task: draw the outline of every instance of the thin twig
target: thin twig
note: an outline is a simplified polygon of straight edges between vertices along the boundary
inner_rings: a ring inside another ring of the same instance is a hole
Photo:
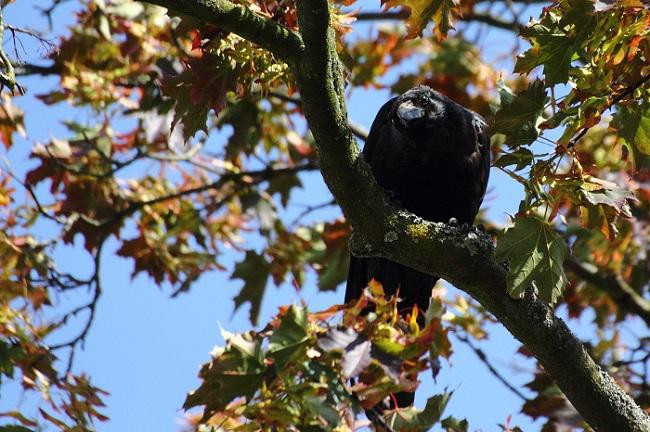
[[[620,305],[639,316],[650,328],[650,303],[646,300],[619,275],[604,273],[594,266],[593,268],[572,258],[565,261],[564,265],[566,269],[577,276],[581,279],[607,293],[610,298]]]
[[[89,311],[89,316],[81,332],[74,338],[67,342],[62,343],[50,346],[50,350],[56,350],[64,348],[70,348],[66,371],[66,375],[70,373],[73,365],[76,349],[79,344],[83,350],[85,342],[94,321],[96,313],[96,308],[100,297],[102,293],[102,287],[100,279],[101,261],[101,253],[108,234],[104,234],[100,240],[94,255],[94,271],[91,280],[91,284],[94,285],[93,296],[90,302],[84,305],[78,307],[67,313],[61,322],[64,323],[72,316],[74,316],[86,309]]]
[[[322,203],[314,205],[306,206],[304,210],[290,223],[290,226],[294,226],[304,217],[310,213],[331,206],[336,205],[336,201],[332,199]]]
[[[254,178],[255,180],[246,184],[253,184],[265,181],[277,175],[282,175],[317,169],[317,166],[313,164],[305,164],[299,166],[274,169],[270,168],[256,171],[226,173],[217,180],[211,183],[192,188],[185,189],[178,192],[148,200],[131,202],[129,206],[116,214],[114,217],[107,221],[101,223],[102,225],[115,222],[115,218],[120,218],[134,213],[144,207],[179,198],[189,195],[205,192],[212,189],[216,189],[231,181],[238,181],[246,177]]]
[[[527,397],[505,379],[501,374],[489,361],[485,353],[479,348],[474,345],[467,337],[462,335],[456,334],[455,336],[462,342],[468,345],[474,352],[477,356],[485,365],[492,374],[503,384],[516,395],[525,401],[529,401]]]
[[[649,74],[641,78],[639,82],[629,87],[624,91],[617,96],[612,99],[604,108],[601,112],[604,112],[612,108],[616,104],[623,100],[626,97],[631,94],[637,89],[645,84],[650,78],[650,74]],[[567,148],[570,149],[574,147],[577,143],[593,126],[592,124],[591,126],[585,127],[575,136],[568,142]]]
[[[17,27],[9,24],[5,24],[5,29],[9,30],[15,39],[16,33],[24,34],[38,40],[43,47],[47,47],[48,52],[57,49],[57,45],[50,40],[33,30],[25,28]]]
[[[462,20],[465,21],[475,21],[490,25],[494,27],[500,28],[508,30],[521,31],[522,25],[515,20],[511,21],[506,21],[499,17],[487,13],[477,12],[468,12],[463,15]],[[408,11],[402,10],[401,11],[387,12],[362,12],[355,16],[356,20],[361,22],[366,21],[395,20],[403,20],[408,18],[410,14]]]
[[[16,81],[16,77],[13,65],[12,63],[4,51],[3,44],[4,39],[3,37],[6,26],[4,21],[2,8],[4,7],[4,3],[0,3],[0,62],[5,72],[0,72],[0,84],[9,88],[13,94],[16,89],[21,94],[25,93],[24,88]]]
[[[8,175],[22,186],[27,191],[34,201],[38,212],[43,216],[60,224],[65,224],[66,220],[63,218],[59,218],[47,212],[43,206],[40,202],[32,186],[18,178],[11,170],[7,170]]]

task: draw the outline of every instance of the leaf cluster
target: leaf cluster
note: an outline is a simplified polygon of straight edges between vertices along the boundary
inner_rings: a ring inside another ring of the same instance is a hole
[[[365,410],[371,420],[391,425],[395,430],[424,431],[440,420],[444,408],[451,394],[447,393],[430,398],[424,410],[406,409],[392,410],[382,406],[392,393],[399,391],[413,391],[418,386],[415,376],[439,356],[448,357],[451,353],[446,329],[441,325],[440,316],[430,316],[429,323],[420,329],[417,308],[405,318],[397,313],[397,298],[384,298],[381,286],[373,281],[360,300],[349,308],[334,306],[322,312],[310,313],[304,308],[293,306],[282,309],[262,331],[233,334],[221,331],[227,345],[214,349],[212,360],[200,370],[201,386],[187,397],[185,408],[201,405],[205,408],[199,424],[218,426],[228,423],[233,430],[262,430],[273,427],[285,430],[353,430],[360,424],[356,418]]]

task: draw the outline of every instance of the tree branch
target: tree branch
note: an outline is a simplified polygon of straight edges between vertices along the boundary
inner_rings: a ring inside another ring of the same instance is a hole
[[[39,75],[43,76],[47,76],[56,74],[60,73],[59,68],[54,65],[46,66],[39,65],[33,64],[20,64],[15,67],[15,72],[17,76]]]
[[[611,274],[604,274],[600,272],[597,267],[588,265],[580,262],[574,259],[570,259],[564,262],[565,268],[583,280],[605,292],[616,302],[637,315],[650,327],[650,303],[646,300],[638,293],[620,276]]]
[[[517,33],[521,31],[524,26],[515,19],[508,21],[496,16],[489,13],[475,12],[468,12],[463,15],[462,18],[463,21],[474,21],[489,25],[493,27],[500,28],[505,30],[509,30],[517,32]]]
[[[295,63],[304,48],[300,36],[292,30],[259,15],[244,6],[237,5],[227,0],[137,0],[164,7],[173,12],[187,15],[203,21],[209,22],[225,30],[236,34],[266,49],[288,64]]]
[[[468,232],[443,224],[428,222],[394,207],[374,180],[370,169],[360,154],[347,119],[341,68],[336,51],[336,43],[327,0],[298,0],[297,5],[299,26],[302,39],[292,31],[225,0],[150,0],[150,2],[211,22],[265,47],[291,65],[301,93],[304,112],[317,144],[321,171],[328,186],[354,229],[351,246],[354,253],[363,256],[382,256],[424,272],[442,277],[476,299],[531,351],[590,425],[598,431],[650,431],[650,419],[614,381],[611,376],[601,370],[589,356],[580,342],[559,318],[529,290],[523,299],[514,299],[506,293],[506,272],[494,257],[492,241],[486,234],[472,231]]]
[[[488,13],[480,12],[468,12],[463,15],[461,19],[466,22],[473,21],[479,22],[507,30],[520,31],[523,26],[515,20],[511,21],[508,21]],[[403,11],[383,12],[363,12],[356,15],[357,21],[392,20],[403,20],[409,17],[409,12],[402,10]]]
[[[463,335],[455,334],[456,338],[467,345],[471,349],[472,349],[481,362],[483,362],[488,369],[495,377],[497,379],[513,393],[526,402],[530,400],[520,391],[509,382],[507,380],[491,363],[488,359],[486,355],[483,350],[477,347],[471,342],[469,338]]]
[[[99,242],[93,258],[94,266],[94,271],[89,283],[89,287],[92,286],[93,292],[92,299],[88,303],[78,307],[67,313],[62,319],[61,324],[64,324],[70,317],[74,316],[87,309],[90,313],[80,333],[70,341],[50,346],[50,350],[57,350],[63,348],[70,348],[65,375],[68,375],[71,371],[73,366],[77,345],[81,344],[82,350],[95,318],[97,305],[102,292],[102,287],[100,278],[101,264],[101,255],[103,247],[107,238],[105,234]]]
[[[297,2],[299,24],[305,47],[303,60],[294,70],[303,101],[303,109],[317,145],[321,170],[328,186],[354,229],[351,246],[354,253],[363,256],[382,256],[424,272],[442,277],[474,297],[532,352],[589,424],[598,431],[646,431],[650,429],[650,419],[614,381],[609,375],[598,367],[563,321],[555,316],[546,304],[539,301],[530,289],[522,300],[511,298],[506,291],[506,272],[494,258],[492,241],[486,234],[471,231],[467,233],[447,225],[424,221],[409,213],[395,209],[374,180],[370,169],[359,153],[347,120],[340,65],[336,52],[334,33],[331,27],[327,0],[303,0]]]
[[[3,16],[3,8],[5,5],[3,1],[0,5],[0,69],[4,69],[4,72],[0,72],[0,86],[6,86],[10,89],[12,93],[17,89],[19,94],[24,94],[25,92],[23,87],[16,81],[16,77],[13,65],[3,49],[4,31],[6,27]]]
[[[127,206],[114,214],[110,218],[99,221],[86,219],[86,221],[96,226],[104,226],[118,223],[147,206],[155,205],[164,202],[181,198],[187,196],[197,194],[211,190],[217,190],[230,182],[236,182],[248,177],[253,179],[245,183],[248,185],[258,184],[277,176],[292,174],[317,169],[316,165],[308,163],[308,164],[279,168],[268,168],[260,170],[243,172],[231,172],[222,174],[220,178],[210,183],[191,188],[183,189],[173,193],[142,201],[130,201]]]

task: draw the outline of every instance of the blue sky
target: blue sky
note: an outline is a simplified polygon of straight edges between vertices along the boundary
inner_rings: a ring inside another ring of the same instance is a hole
[[[234,314],[232,298],[239,292],[242,282],[229,280],[229,271],[204,275],[188,294],[170,300],[168,291],[158,289],[148,277],[131,278],[132,263],[115,256],[116,242],[111,241],[104,250],[101,277],[104,288],[93,327],[84,349],[77,353],[74,371],[89,373],[93,383],[110,392],[103,412],[112,420],[97,425],[98,431],[178,431],[184,415],[181,406],[186,393],[198,385],[197,373],[200,365],[209,360],[210,349],[223,342],[219,332],[219,325],[230,331],[242,331],[250,328],[246,306]],[[455,343],[450,368],[445,363],[436,383],[425,375],[416,401],[421,407],[427,397],[446,388],[456,391],[445,413],[469,420],[472,430],[494,431],[512,414],[512,423],[524,426],[526,430],[536,430],[529,418],[518,412],[521,402],[490,374],[482,363],[462,343]],[[54,136],[65,137],[65,130],[60,121],[71,116],[84,118],[84,112],[68,108],[64,105],[48,107],[33,97],[56,84],[55,80],[32,77],[22,80],[29,94],[15,100],[26,112],[28,139],[18,139],[8,158],[15,172],[23,173],[33,164],[26,158],[33,143],[45,141]],[[303,291],[297,292],[287,285],[278,288],[269,286],[262,305],[260,322],[264,322],[277,311],[277,306],[305,301],[312,310],[323,309],[344,299],[342,287],[334,293],[318,293],[312,275]],[[489,341],[480,344],[497,367],[516,384],[525,382],[531,375],[514,369],[515,362],[531,370],[533,366],[515,354],[518,345],[500,325],[491,325]],[[514,213],[521,197],[521,189],[505,176],[493,169],[491,176],[488,204],[491,217],[506,222],[508,213]],[[359,90],[349,96],[350,119],[369,128],[376,111],[389,96],[385,91]],[[33,7],[38,1],[22,0],[6,7],[5,20],[15,25],[44,28],[46,23]],[[16,384],[3,385],[0,401],[0,412],[18,408],[31,412],[40,403],[38,395],[24,394]],[[303,189],[294,195],[295,203],[324,202],[329,195],[318,174],[308,174]],[[57,252],[61,267],[82,268],[91,264],[80,259],[71,247]],[[65,32],[65,23],[71,23],[72,2],[63,4],[54,17],[55,33]],[[38,62],[41,56],[35,45],[25,39],[26,53],[20,54],[28,62]],[[503,42],[503,34],[493,29],[484,42],[489,51]],[[61,308],[78,303],[79,297],[59,297]],[[242,255],[233,251],[224,256],[224,261],[231,264]],[[61,339],[77,334],[79,323],[73,323]],[[362,2],[368,10],[378,10],[379,2]],[[335,216],[335,209],[321,214],[329,220]],[[218,146],[220,137],[215,137],[209,145]],[[450,287],[450,296],[459,293]]]

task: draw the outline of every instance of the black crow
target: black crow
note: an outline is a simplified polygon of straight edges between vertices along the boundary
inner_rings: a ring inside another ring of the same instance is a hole
[[[487,125],[481,116],[426,86],[419,86],[391,99],[381,107],[371,127],[363,152],[377,182],[397,205],[426,220],[446,223],[453,219],[459,224],[472,224],[481,204],[487,185],[490,163],[489,139],[485,131]],[[399,290],[400,301],[398,305],[401,313],[407,314],[415,304],[423,314],[427,310],[433,286],[438,278],[383,258],[364,258],[351,256],[345,299],[346,303],[358,298],[372,277],[382,284],[386,295],[393,295]],[[414,399],[414,393],[396,394],[399,407],[411,405]]]

